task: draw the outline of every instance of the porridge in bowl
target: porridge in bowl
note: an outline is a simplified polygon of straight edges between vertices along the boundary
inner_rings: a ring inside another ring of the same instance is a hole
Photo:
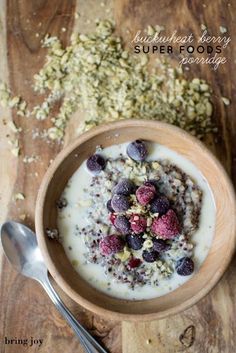
[[[57,203],[58,211],[57,223],[59,239],[69,259],[79,274],[95,288],[117,298],[136,300],[147,299],[161,296],[177,288],[189,279],[199,268],[206,257],[213,237],[215,222],[215,205],[211,191],[205,178],[193,164],[182,156],[162,145],[154,143],[137,140],[132,142],[115,145],[103,149],[99,147],[95,154],[82,164],[70,179]],[[54,233],[48,229],[48,235],[53,237]]]

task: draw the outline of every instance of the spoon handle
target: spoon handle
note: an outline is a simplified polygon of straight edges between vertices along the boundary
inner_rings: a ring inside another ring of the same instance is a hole
[[[107,353],[107,351],[102,348],[102,347],[89,333],[75,318],[62,301],[52,286],[49,280],[48,276],[47,275],[41,283],[47,293],[57,308],[64,318],[65,318],[72,328],[77,336],[79,337],[81,343],[84,347],[87,353]]]

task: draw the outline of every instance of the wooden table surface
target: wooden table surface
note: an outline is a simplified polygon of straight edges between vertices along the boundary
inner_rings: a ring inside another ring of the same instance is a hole
[[[88,20],[93,20],[98,17],[109,17],[109,11],[104,9],[111,8],[110,14],[116,19],[118,33],[124,36],[125,41],[129,42],[132,38],[126,32],[128,28],[132,34],[150,24],[165,25],[170,32],[176,29],[182,34],[187,34],[191,31],[198,36],[201,32],[200,25],[206,24],[211,34],[219,33],[219,26],[226,26],[233,41],[225,51],[227,62],[214,72],[208,65],[192,65],[187,74],[192,77],[196,75],[206,79],[212,84],[214,92],[214,119],[219,129],[219,138],[208,137],[206,143],[222,162],[230,174],[234,183],[236,182],[236,103],[235,99],[236,63],[235,47],[233,43],[236,33],[235,21],[236,15],[236,1],[211,0],[191,0],[145,0],[127,0],[105,1],[105,8],[96,0],[30,0],[8,0],[7,3],[1,0],[0,23],[1,42],[0,40],[1,79],[8,82],[14,94],[19,94],[33,105],[39,102],[39,97],[31,89],[33,74],[37,72],[44,62],[45,50],[41,48],[40,41],[47,32],[61,37],[64,44],[68,43],[71,33],[75,29],[88,31],[91,25]],[[55,285],[65,302],[75,315],[104,345],[111,353],[163,353],[186,352],[232,353],[236,351],[236,275],[236,260],[234,259],[221,281],[206,297],[193,307],[177,315],[163,320],[136,324],[125,322],[119,323],[107,321],[84,310],[71,300]],[[40,351],[46,353],[84,352],[78,340],[52,304],[43,290],[37,283],[22,277],[11,268],[1,253],[1,295],[0,316],[1,352],[11,353]],[[32,129],[49,127],[50,121],[39,122],[33,119],[20,118],[7,109],[1,109],[0,114],[0,169],[1,181],[0,188],[1,222],[7,218],[18,220],[21,214],[28,214],[25,223],[34,227],[34,210],[37,191],[43,175],[49,164],[61,147],[57,145],[49,145],[37,139],[32,142],[31,135]],[[22,163],[22,157],[17,159],[9,152],[9,146],[5,137],[8,132],[3,122],[12,118],[24,128],[20,136],[23,155],[40,155],[37,165]],[[4,337],[21,339],[28,338],[43,339],[42,346],[23,347],[18,344],[4,344]],[[180,342],[179,337],[190,324],[194,328],[195,338],[192,346],[188,348]],[[73,118],[67,130],[66,142],[74,138]],[[24,201],[13,202],[13,194],[22,191],[27,197]],[[231,106],[225,107],[220,96],[231,98]],[[80,13],[79,19],[75,20],[74,15],[75,11]],[[37,169],[38,177],[34,176]],[[61,31],[65,26],[66,32]]]

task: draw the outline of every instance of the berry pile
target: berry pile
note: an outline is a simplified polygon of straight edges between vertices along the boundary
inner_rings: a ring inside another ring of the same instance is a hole
[[[127,178],[121,178],[111,191],[111,199],[107,201],[106,207],[109,213],[109,220],[114,230],[113,234],[102,237],[99,243],[99,247],[100,253],[104,256],[110,256],[120,253],[128,248],[130,255],[126,260],[128,270],[134,269],[144,263],[152,263],[161,259],[163,255],[171,249],[173,240],[181,234],[181,226],[175,211],[171,208],[171,204],[167,197],[160,193],[158,186],[158,180],[147,180],[142,185],[137,185],[131,180]],[[140,140],[136,140],[128,145],[127,150],[127,156],[136,162],[140,163],[145,160],[148,154],[148,150],[146,144]],[[87,159],[87,167],[89,171],[96,175],[105,169],[106,162],[101,155],[96,154]],[[190,275],[194,269],[194,264],[191,258],[185,257],[176,262],[176,272],[182,276]],[[131,211],[134,205],[139,205],[141,212],[136,213]]]

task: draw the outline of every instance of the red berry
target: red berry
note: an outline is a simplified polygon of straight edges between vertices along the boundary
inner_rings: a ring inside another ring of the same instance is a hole
[[[137,214],[132,214],[130,218],[131,229],[132,229],[134,233],[138,234],[142,233],[146,230],[147,224],[147,222],[145,218],[144,217]]]
[[[155,197],[156,191],[155,187],[149,183],[148,185],[142,185],[137,189],[136,194],[137,199],[140,204],[144,206],[150,203],[151,200]]]
[[[113,213],[111,213],[110,212],[109,219],[114,226],[115,221],[117,216]]]
[[[101,239],[99,243],[99,247],[101,254],[106,256],[114,254],[123,250],[124,246],[124,242],[122,238],[118,235],[114,234],[110,235],[108,235]]]
[[[160,236],[164,239],[169,239],[173,238],[180,233],[180,225],[177,217],[175,213],[171,208],[166,214],[159,218],[155,218],[152,224],[152,225],[151,229],[153,233]]]
[[[135,250],[140,250],[142,248],[145,238],[144,240],[143,235],[139,234],[127,234],[126,237],[126,241],[129,248]]]
[[[140,259],[136,258],[131,258],[128,263],[128,266],[130,269],[134,268],[139,267],[142,261]]]

